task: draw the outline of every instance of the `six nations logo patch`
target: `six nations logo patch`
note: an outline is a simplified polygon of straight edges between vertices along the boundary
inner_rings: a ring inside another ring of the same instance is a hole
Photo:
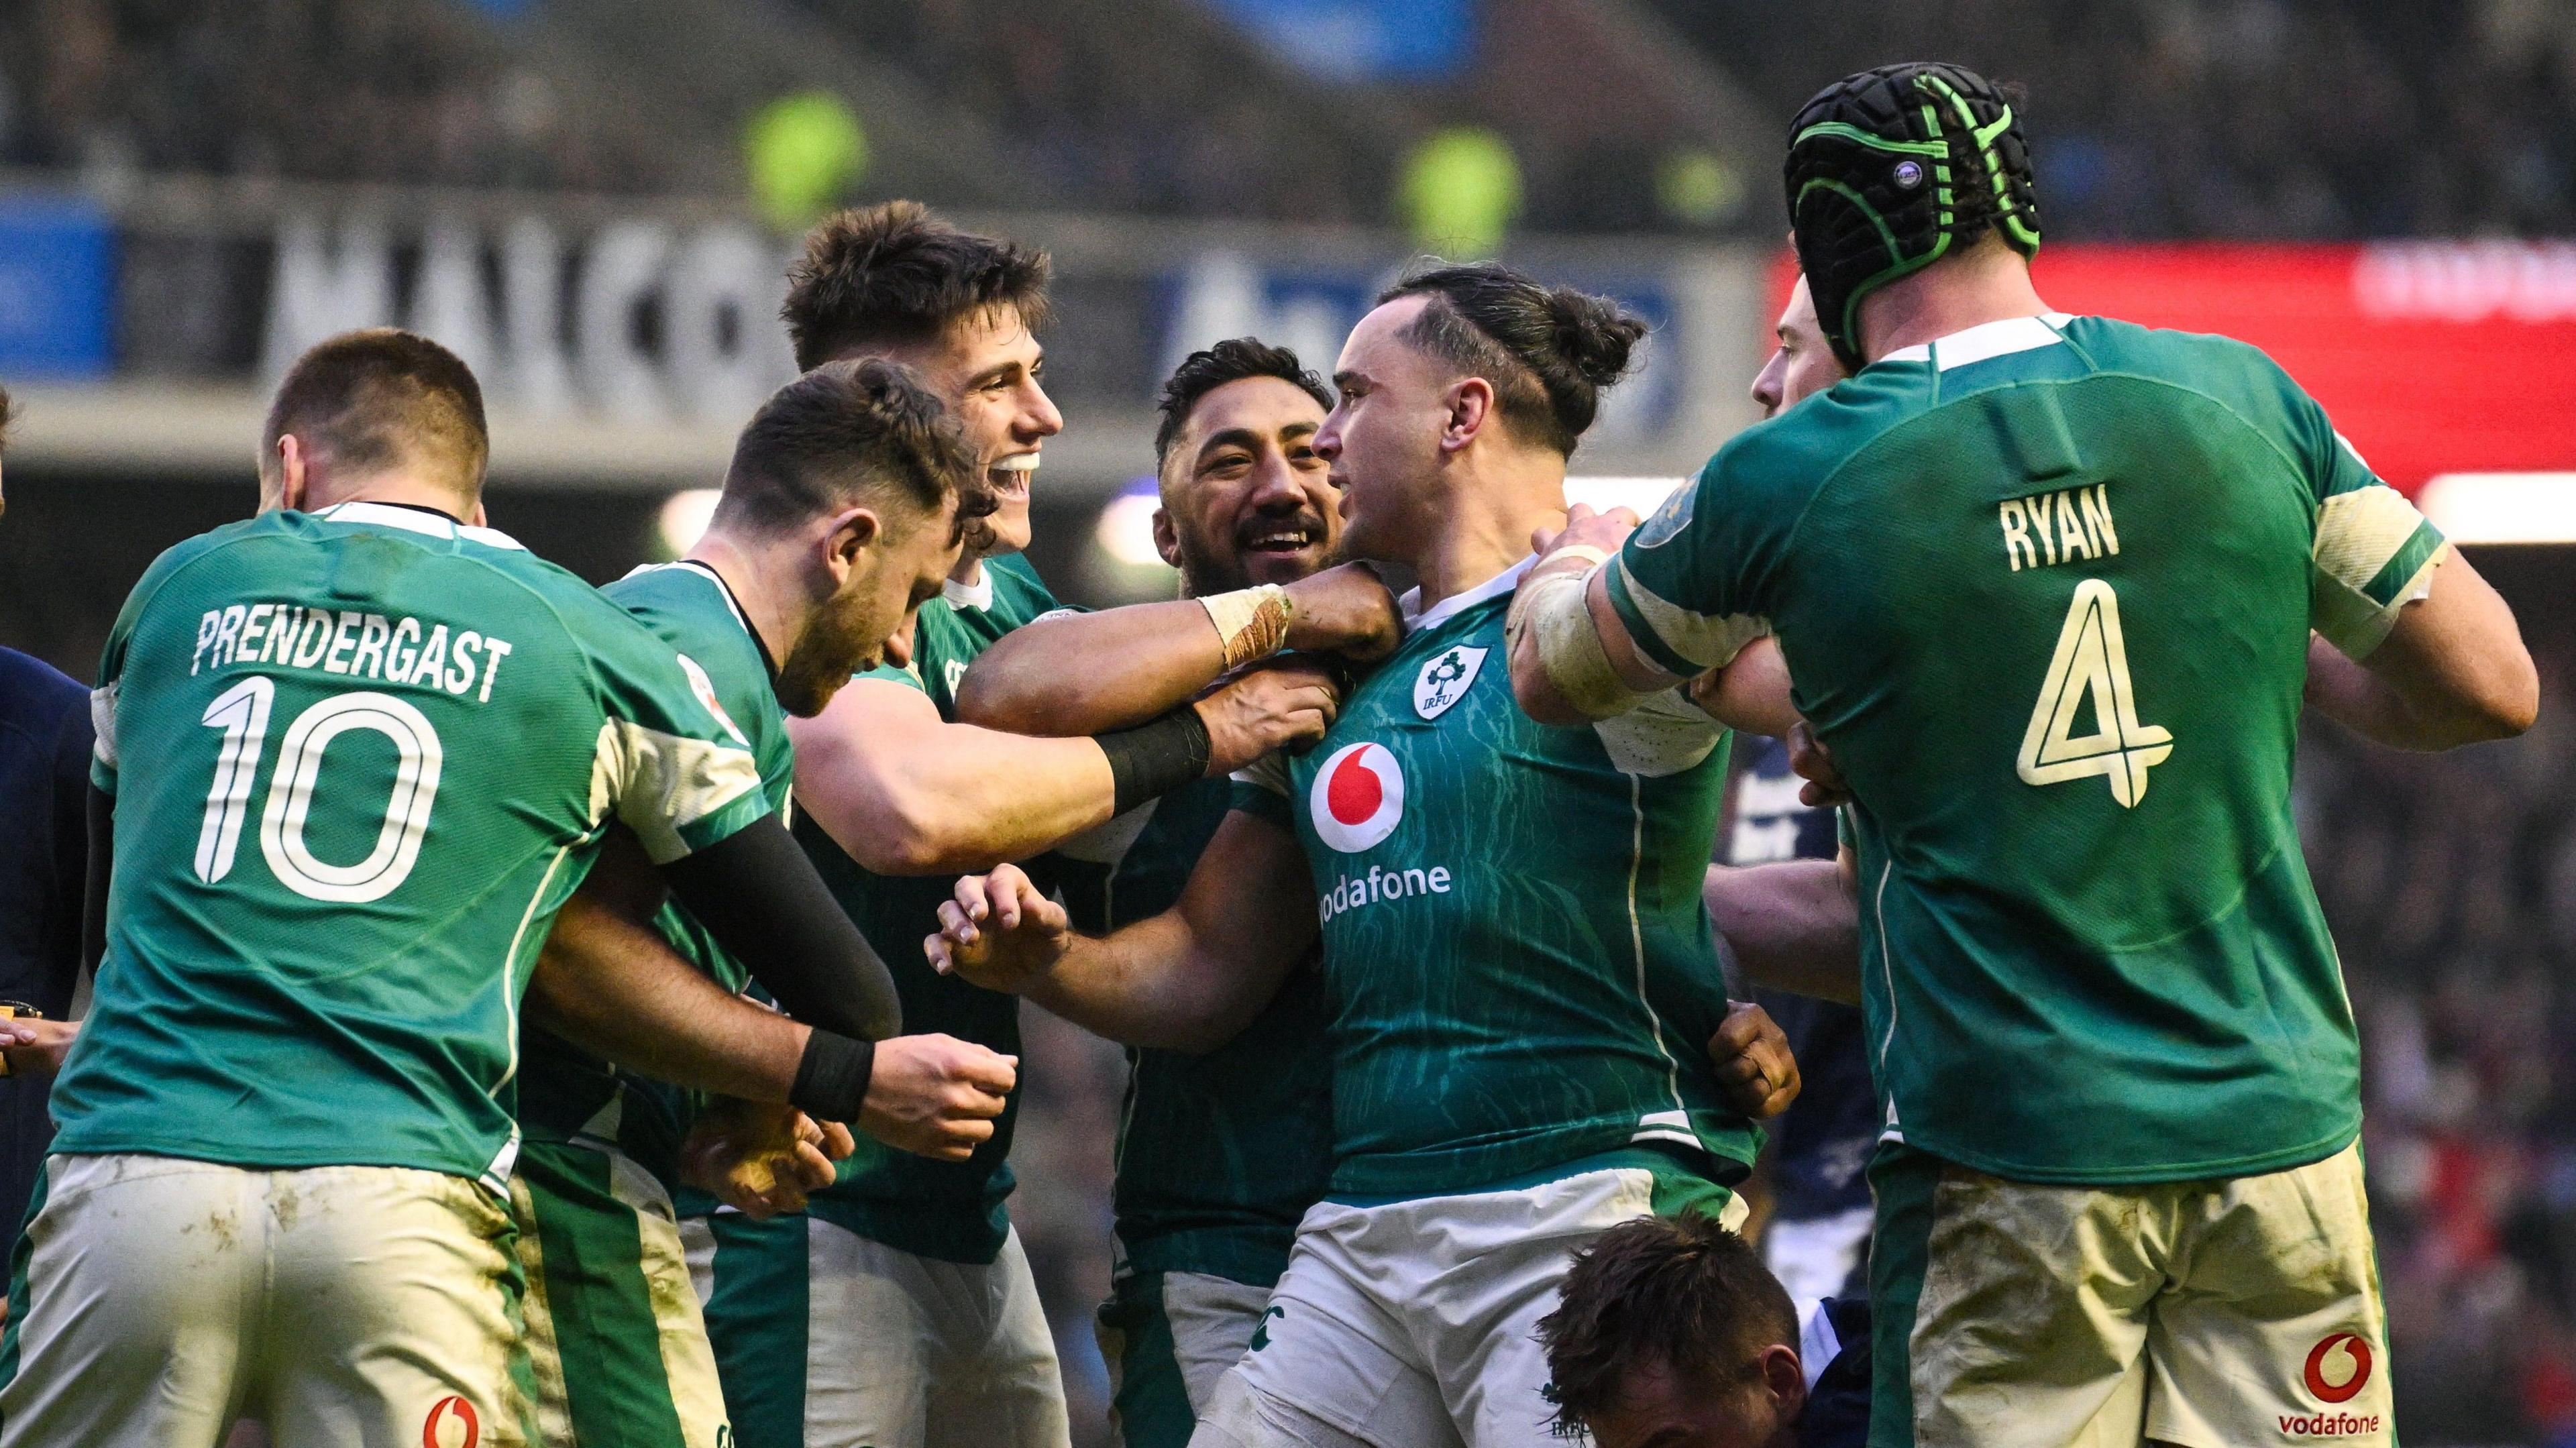
[[[1489,649],[1457,645],[1437,655],[1422,667],[1415,682],[1413,698],[1418,715],[1425,720],[1436,719],[1462,698],[1478,676]]]

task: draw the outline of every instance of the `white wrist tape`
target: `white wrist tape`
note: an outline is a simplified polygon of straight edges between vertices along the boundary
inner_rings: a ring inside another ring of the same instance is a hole
[[[1627,712],[1648,696],[1627,686],[1610,661],[1591,618],[1585,597],[1591,573],[1558,572],[1542,574],[1524,584],[1507,616],[1507,635],[1516,649],[1522,633],[1530,632],[1541,666],[1565,702],[1588,717],[1603,720]]]
[[[1220,638],[1225,667],[1230,670],[1277,652],[1284,644],[1296,608],[1284,589],[1276,584],[1260,586],[1199,598]]]

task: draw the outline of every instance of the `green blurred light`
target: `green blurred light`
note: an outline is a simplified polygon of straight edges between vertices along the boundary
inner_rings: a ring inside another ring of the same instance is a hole
[[[1658,169],[1657,190],[1660,207],[1669,218],[1695,225],[1714,225],[1733,215],[1745,198],[1745,185],[1741,172],[1720,155],[1704,148],[1685,148],[1666,153]]]
[[[1437,131],[1415,148],[1404,165],[1399,184],[1399,210],[1417,245],[1458,258],[1490,257],[1498,251],[1505,233],[1523,205],[1520,163],[1506,139],[1488,128],[1460,126]]]
[[[745,159],[754,201],[763,216],[781,232],[800,231],[840,201],[865,172],[869,156],[865,132],[857,116],[839,97],[824,91],[807,91],[779,98],[761,109],[747,125],[744,139]]]

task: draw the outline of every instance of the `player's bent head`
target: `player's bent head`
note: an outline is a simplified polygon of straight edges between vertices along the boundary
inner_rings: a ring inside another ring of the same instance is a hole
[[[426,337],[397,328],[371,328],[339,334],[311,347],[290,367],[275,394],[264,425],[260,468],[263,507],[327,505],[354,486],[392,474],[452,496],[459,517],[471,515],[479,500],[490,449],[482,393],[470,368],[451,351]],[[289,473],[298,474],[299,497],[285,497]]]
[[[1796,250],[1813,292],[1824,334],[1848,369],[1863,366],[1859,304],[1874,290],[1936,264],[1982,250],[1978,243],[1993,235],[2027,259],[2041,241],[2035,175],[2020,118],[2003,90],[1977,73],[1945,62],[1907,62],[1856,73],[1824,87],[1803,106],[1791,124],[1784,179]]]
[[[1332,393],[1292,350],[1241,336],[1189,354],[1165,383],[1159,401],[1161,420],[1155,437],[1160,506],[1154,518],[1155,544],[1165,560],[1182,570],[1184,590],[1194,597],[1259,584],[1292,582],[1336,561],[1340,516],[1328,468],[1312,444],[1332,404]]]
[[[903,364],[874,358],[826,363],[778,390],[741,433],[710,528],[785,574],[772,586],[800,594],[808,605],[803,624],[779,667],[778,695],[790,712],[812,715],[853,674],[874,666],[909,612],[937,592],[978,523],[995,502],[948,408]]]
[[[1526,443],[1569,456],[1597,414],[1600,394],[1627,374],[1634,349],[1649,328],[1612,299],[1567,286],[1550,287],[1497,262],[1438,265],[1410,273],[1379,296],[1380,305],[1420,296],[1425,302],[1402,334],[1417,350],[1447,365],[1454,375],[1482,378],[1494,391],[1496,411],[1509,432]]]
[[[1022,329],[1039,332],[1050,318],[1049,257],[1042,251],[956,228],[916,201],[898,200],[836,212],[807,233],[802,256],[789,269],[789,294],[782,309],[800,367],[809,370],[831,359],[931,345],[958,326],[1006,315]]]
[[[1577,1257],[1562,1286],[1560,1304],[1537,1328],[1552,1374],[1547,1394],[1562,1434],[1586,1434],[1602,1448],[1785,1448],[1805,1399],[1805,1380],[1797,1354],[1797,1318],[1788,1295],[1750,1244],[1706,1215],[1688,1214],[1634,1219],[1606,1232]]]

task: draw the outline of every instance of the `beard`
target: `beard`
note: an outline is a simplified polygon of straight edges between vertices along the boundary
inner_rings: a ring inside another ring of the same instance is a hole
[[[792,715],[809,718],[823,710],[832,696],[856,674],[875,667],[883,661],[886,640],[894,625],[876,618],[870,601],[851,589],[817,610],[780,664],[776,689],[781,705]]]

